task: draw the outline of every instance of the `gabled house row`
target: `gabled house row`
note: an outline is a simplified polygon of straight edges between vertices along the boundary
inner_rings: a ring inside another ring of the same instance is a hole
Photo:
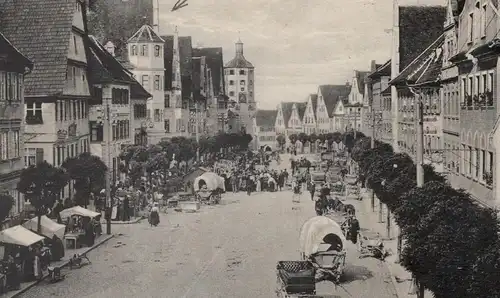
[[[496,167],[496,158],[500,152],[500,134],[497,108],[500,88],[498,77],[500,51],[498,3],[490,1],[449,0],[445,7],[394,6],[393,57],[382,65],[373,65],[367,79],[368,91],[368,108],[364,121],[367,125],[365,133],[392,145],[396,151],[407,153],[414,158],[416,153],[416,138],[417,104],[421,103],[424,131],[424,160],[444,174],[454,187],[463,188],[481,203],[488,206],[496,206],[500,197],[500,167]]]

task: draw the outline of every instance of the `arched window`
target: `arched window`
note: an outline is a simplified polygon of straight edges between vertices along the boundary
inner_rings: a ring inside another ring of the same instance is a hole
[[[154,53],[155,57],[160,57],[161,55],[161,47],[160,45],[156,45],[154,49]]]
[[[132,56],[136,56],[138,54],[137,50],[137,46],[136,45],[132,45],[131,48],[131,54]]]
[[[148,45],[142,45],[141,48],[141,56],[148,56]]]

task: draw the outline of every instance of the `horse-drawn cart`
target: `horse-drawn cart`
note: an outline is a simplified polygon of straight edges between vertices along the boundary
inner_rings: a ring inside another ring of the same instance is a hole
[[[222,177],[212,172],[205,172],[194,180],[194,191],[196,192],[197,198],[201,201],[207,202],[211,204],[218,204],[221,199],[221,194],[225,192],[225,179]]]
[[[326,280],[330,280],[335,283],[339,283],[341,277],[345,266],[346,252],[346,245],[347,241],[342,231],[341,226],[332,219],[322,216],[317,216],[311,218],[307,221],[303,225],[299,236],[302,260],[307,260],[312,263],[316,270],[316,281]]]

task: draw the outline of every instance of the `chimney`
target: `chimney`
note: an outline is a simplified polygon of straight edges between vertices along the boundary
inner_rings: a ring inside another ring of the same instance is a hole
[[[377,71],[376,70],[376,62],[375,60],[371,60],[371,69],[370,67],[371,72]]]
[[[115,57],[115,45],[110,41],[109,41],[104,45],[106,46],[104,46],[107,51],[114,57]]]

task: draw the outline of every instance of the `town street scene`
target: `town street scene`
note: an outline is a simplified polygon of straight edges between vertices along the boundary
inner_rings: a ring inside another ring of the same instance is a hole
[[[0,298],[85,297],[224,298],[228,297],[335,298],[500,298],[500,227],[497,208],[500,204],[500,171],[495,158],[500,149],[499,109],[500,87],[500,4],[495,0],[399,0],[317,1],[313,3],[290,3],[283,0],[263,1],[131,0],[0,0]]]

